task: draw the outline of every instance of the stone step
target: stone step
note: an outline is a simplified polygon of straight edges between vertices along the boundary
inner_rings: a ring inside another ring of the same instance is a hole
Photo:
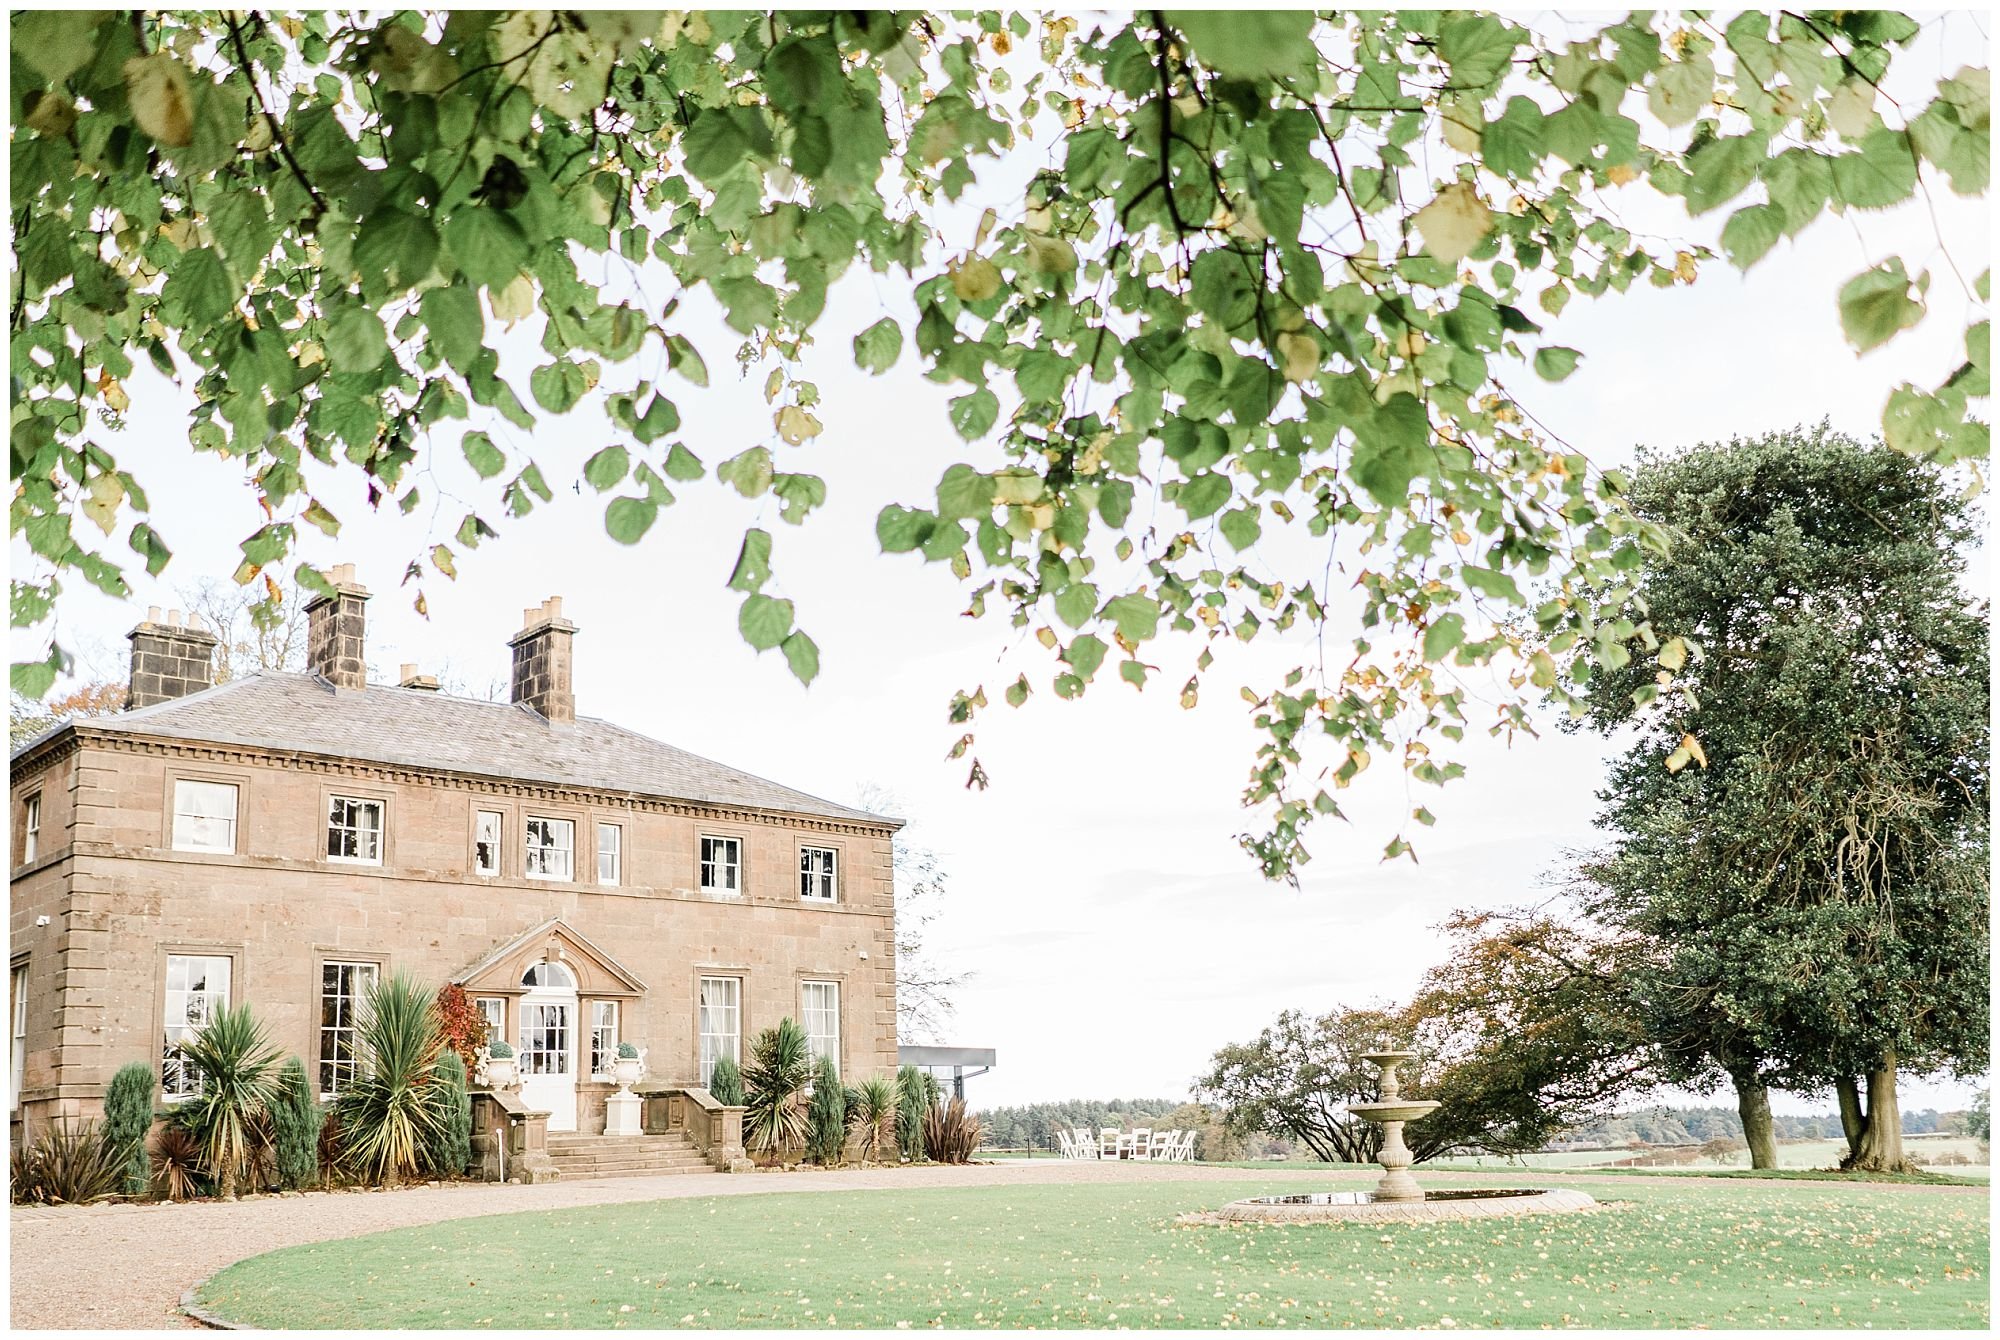
[[[692,1142],[683,1136],[675,1135],[627,1137],[592,1135],[574,1135],[566,1133],[552,1133],[547,1138],[547,1147],[578,1150],[619,1149],[666,1150],[693,1148]]]
[[[575,1168],[559,1164],[558,1169],[562,1181],[600,1180],[623,1177],[687,1175],[713,1171],[706,1163],[690,1166],[647,1166],[635,1169]]]
[[[679,1164],[707,1166],[707,1160],[698,1154],[684,1153],[667,1155],[638,1153],[589,1155],[583,1156],[552,1153],[550,1158],[559,1166],[591,1166],[608,1164],[659,1165]]]

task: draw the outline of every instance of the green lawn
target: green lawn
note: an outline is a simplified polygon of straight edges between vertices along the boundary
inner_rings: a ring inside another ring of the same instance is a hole
[[[1985,1328],[1989,1322],[1988,1205],[1984,1195],[1918,1188],[1562,1178],[1612,1203],[1597,1213],[1446,1225],[1179,1226],[1175,1216],[1241,1196],[1312,1188],[1279,1174],[1246,1181],[778,1194],[692,1199],[489,1217],[274,1252],[224,1270],[202,1289],[201,1303],[232,1320],[272,1328],[1358,1327],[1459,1326]]]

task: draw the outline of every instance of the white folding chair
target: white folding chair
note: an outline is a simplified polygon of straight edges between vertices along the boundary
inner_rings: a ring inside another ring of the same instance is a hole
[[[1181,1132],[1174,1156],[1176,1162],[1190,1162],[1194,1160],[1195,1148],[1198,1132],[1192,1128]]]
[[[1088,1128],[1078,1127],[1073,1130],[1073,1138],[1079,1159],[1088,1160],[1096,1160],[1102,1157],[1097,1138]]]
[[[1150,1128],[1136,1128],[1132,1133],[1133,1144],[1131,1157],[1137,1160],[1149,1160],[1152,1156],[1153,1135]]]
[[[1119,1157],[1121,1137],[1117,1127],[1102,1127],[1099,1133],[1099,1157],[1107,1159],[1115,1159]]]
[[[1126,1132],[1118,1135],[1114,1143],[1113,1157],[1123,1160],[1137,1157],[1136,1132]]]
[[[1073,1138],[1069,1131],[1062,1129],[1055,1131],[1059,1157],[1066,1159],[1074,1159],[1076,1155]]]

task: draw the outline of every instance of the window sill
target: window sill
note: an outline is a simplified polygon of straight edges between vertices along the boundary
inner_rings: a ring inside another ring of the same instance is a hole
[[[238,854],[233,846],[229,848],[215,848],[177,845],[170,849],[178,853],[231,856]]]
[[[379,868],[384,864],[380,858],[345,857],[328,855],[325,859],[328,864],[350,866]]]

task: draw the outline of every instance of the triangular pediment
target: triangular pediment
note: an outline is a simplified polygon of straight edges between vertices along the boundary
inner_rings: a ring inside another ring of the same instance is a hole
[[[552,918],[511,939],[452,979],[473,995],[518,994],[526,990],[521,979],[533,965],[546,960],[561,963],[576,976],[580,996],[637,996],[645,994],[647,986],[623,965],[560,918]]]

